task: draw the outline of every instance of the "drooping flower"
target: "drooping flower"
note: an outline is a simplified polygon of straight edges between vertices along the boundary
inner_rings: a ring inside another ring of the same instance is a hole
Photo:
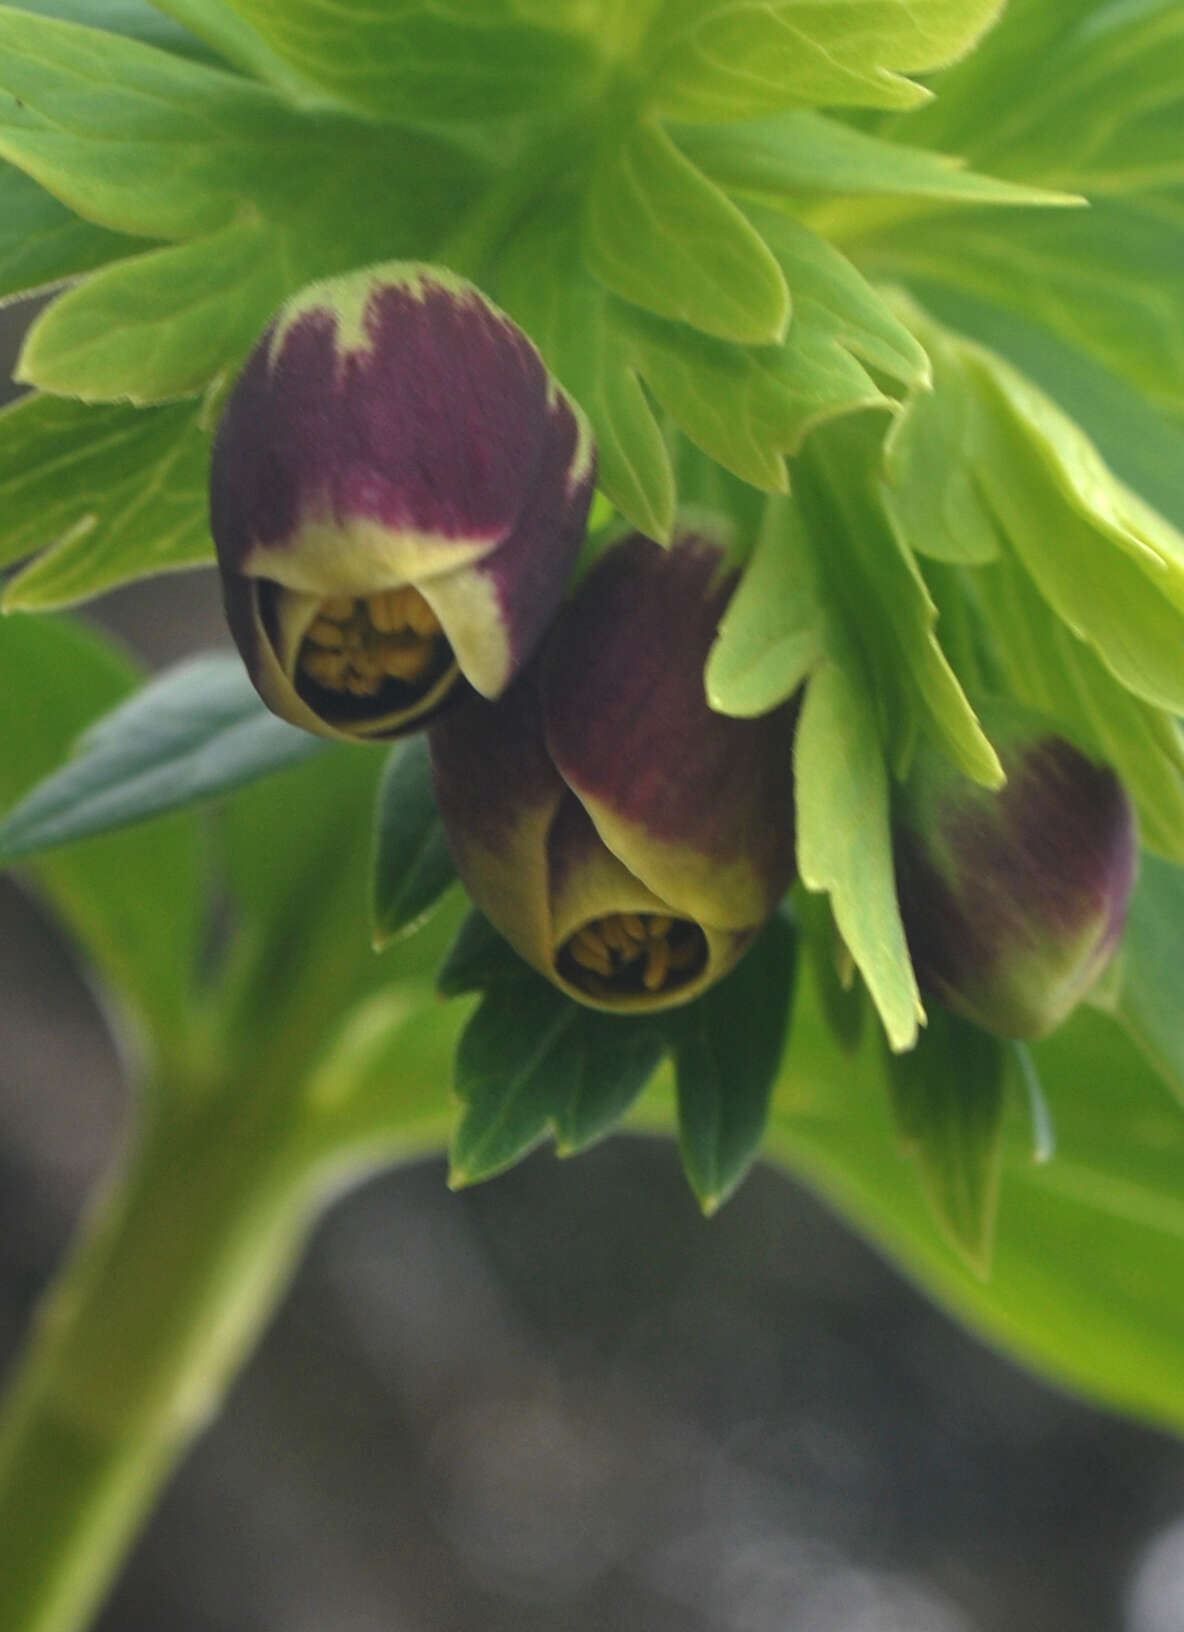
[[[226,408],[214,443],[209,511],[231,629],[256,687],[271,709],[301,727],[331,736],[381,740],[420,727],[470,687],[487,697],[499,696],[534,647],[560,600],[583,532],[594,476],[594,444],[581,412],[554,382],[528,338],[472,285],[440,268],[392,262],[311,286],[280,310],[252,351]]]
[[[736,579],[717,544],[703,535],[682,535],[669,550],[634,534],[598,560],[554,624],[538,658],[498,703],[469,703],[434,726],[430,738],[438,804],[459,870],[475,902],[525,959],[573,997],[600,1009],[655,1009],[687,1001],[732,968],[775,907],[795,873],[792,750],[796,700],[754,720],[726,717],[707,707],[703,668]]]
[[[894,819],[897,889],[908,943],[920,986],[953,1010],[999,1035],[1034,1039],[1055,1028],[1094,984],[1118,945],[1134,883],[1137,852],[1134,817],[1129,799],[1113,771],[1087,757],[1047,723],[1012,704],[990,702],[979,710],[1008,778],[996,794],[975,785],[922,749]]]

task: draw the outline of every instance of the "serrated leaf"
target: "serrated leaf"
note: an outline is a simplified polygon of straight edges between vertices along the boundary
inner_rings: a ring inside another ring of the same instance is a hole
[[[436,807],[426,737],[416,737],[396,747],[389,756],[379,784],[372,877],[371,912],[372,936],[377,949],[421,924],[457,876]]]
[[[201,925],[201,857],[196,826],[188,816],[176,815],[133,834],[108,835],[37,861],[33,875],[81,944],[121,1008],[133,1018],[135,1040],[166,1056],[182,1039],[191,1021],[191,982]],[[65,619],[12,617],[0,624],[0,796],[7,806],[55,771],[70,744],[100,710],[116,706],[136,684],[137,674],[125,657],[95,633]]]
[[[7,861],[117,829],[212,798],[323,750],[324,744],[267,713],[235,656],[212,655],[192,659],[152,680],[128,700],[90,726],[76,744],[72,758],[22,799],[0,823],[0,860]]]
[[[801,512],[791,498],[777,496],[766,501],[765,517],[754,552],[727,607],[706,665],[705,682],[710,706],[722,712],[743,717],[759,715],[785,701],[825,656],[825,622],[817,584],[812,547]]]
[[[63,280],[141,250],[143,240],[111,232],[82,220],[16,167],[0,162],[0,301],[11,295],[32,291]]]
[[[93,407],[48,396],[28,395],[0,413],[0,564],[44,548],[45,552],[8,583],[3,602],[8,609],[34,609],[70,603],[139,575],[203,563],[213,557],[205,511],[209,439],[192,402],[144,411],[121,405]]]
[[[803,486],[810,499],[809,517],[819,559],[825,568],[828,599],[841,609],[849,637],[864,654],[895,775],[904,775],[911,753],[914,732],[919,724],[952,763],[983,786],[999,786],[1003,770],[947,657],[936,632],[937,611],[911,550],[893,531],[879,495],[876,470],[881,436],[874,422],[847,421],[830,426],[811,441],[812,461],[822,477]]]
[[[948,64],[970,49],[1002,9],[1002,0],[853,0],[838,6],[827,0],[783,0],[779,3],[729,3],[713,0],[695,6],[693,19],[681,33],[660,36],[650,90],[653,101],[667,114],[687,119],[728,121],[794,106],[844,105],[909,108],[927,100],[928,93],[903,75]]]
[[[1141,858],[1139,879],[1130,907],[1119,954],[1119,987],[1112,1011],[1179,1097],[1184,1101],[1184,870],[1146,854]]]
[[[1018,562],[1008,555],[953,588],[966,596],[987,625],[992,663],[997,665],[1009,691],[1022,701],[1059,721],[1068,735],[1117,771],[1136,807],[1143,842],[1170,859],[1184,862],[1184,738],[1174,719],[1128,692],[1087,646],[1061,625]]]
[[[855,663],[842,666],[831,658],[814,673],[808,685],[795,743],[798,868],[807,889],[829,892],[835,920],[875,1002],[892,1048],[898,1051],[912,1046],[924,1015],[905,940],[896,897],[889,819],[888,775],[875,725],[874,702]]]
[[[612,292],[660,316],[689,325],[717,338],[755,344],[780,341],[790,316],[790,299],[782,272],[767,247],[742,213],[681,154],[657,122],[645,119],[627,128],[599,157],[587,195],[583,233],[584,255],[591,270]]]
[[[674,522],[675,490],[669,452],[639,379],[636,347],[616,301],[587,271],[580,252],[577,223],[571,212],[550,207],[516,232],[498,267],[497,298],[537,344],[549,368],[583,408],[592,425],[597,441],[598,485],[618,509],[645,535],[666,542]]]
[[[237,222],[208,237],[151,252],[97,272],[58,298],[29,328],[16,371],[16,378],[93,403],[122,395],[138,406],[199,392],[220,371],[246,354],[264,323],[287,292],[289,274],[278,235],[256,220]]]
[[[713,181],[725,188],[772,199],[816,192],[845,194],[917,197],[967,204],[1047,205],[1081,202],[1070,196],[968,170],[961,158],[886,140],[821,114],[798,109],[733,124],[677,127],[671,132],[679,148]]]
[[[906,1054],[888,1055],[888,1075],[899,1134],[918,1161],[924,1186],[940,1226],[974,1271],[985,1278],[989,1272],[999,1187],[1006,1059],[1000,1040],[935,1006],[915,1047]]]
[[[398,0],[377,8],[360,0],[289,0],[279,9],[268,0],[228,0],[228,5],[303,81],[323,88],[344,103],[380,117],[457,121],[560,109],[585,86],[598,61],[588,38],[533,25],[549,15],[540,7],[526,23],[505,8],[425,5]]]
[[[685,1009],[668,1011],[662,1023],[674,1050],[678,1103],[680,1149],[686,1175],[704,1211],[713,1214],[736,1188],[759,1151],[767,1119],[769,1100],[784,1044],[797,952],[797,933],[785,918],[775,915],[736,969]]]
[[[503,981],[530,979],[531,971],[484,916],[472,908],[462,921],[437,974],[437,989],[442,997],[454,997],[481,990]]]
[[[486,1178],[512,1164],[543,1138],[549,1127],[560,1131],[561,1149],[574,1150],[600,1136],[628,1108],[654,1070],[662,1051],[661,1033],[647,1020],[600,1014],[575,1003],[532,972],[522,980],[498,984],[489,991],[461,1037],[457,1052],[455,1087],[465,1106],[450,1148],[450,1183],[456,1186]]]

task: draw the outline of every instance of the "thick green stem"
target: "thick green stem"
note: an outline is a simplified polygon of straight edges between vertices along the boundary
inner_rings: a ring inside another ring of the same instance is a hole
[[[312,1209],[313,1187],[301,1165],[283,1157],[285,1142],[273,1119],[248,1109],[228,1113],[226,1101],[180,1120],[153,1122],[84,1226],[75,1253],[45,1303],[26,1354],[10,1384],[0,1428],[0,1626],[7,1632],[77,1632],[97,1606],[158,1489],[196,1433],[209,1421],[285,1284]]]

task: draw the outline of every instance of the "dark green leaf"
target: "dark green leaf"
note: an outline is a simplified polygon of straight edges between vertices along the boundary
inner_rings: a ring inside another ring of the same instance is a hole
[[[7,585],[5,606],[31,609],[70,603],[147,572],[167,570],[208,561],[213,554],[205,515],[209,437],[192,402],[140,411],[121,404],[93,407],[44,395],[28,395],[0,413],[0,564],[39,550],[45,551]]]
[[[504,981],[520,981],[532,978],[530,969],[481,913],[473,909],[464,918],[438,973],[437,988],[443,997],[453,997],[480,990]]]
[[[0,857],[6,861],[122,827],[211,798],[320,751],[323,743],[268,714],[251,686],[237,657],[216,655],[192,659],[152,681],[90,727],[78,741],[73,758],[25,796],[0,825]]]
[[[400,934],[418,928],[456,877],[455,869],[436,807],[426,738],[415,737],[393,749],[379,782],[372,881],[372,934],[376,949],[384,946]]]
[[[894,1110],[901,1137],[917,1158],[926,1192],[943,1229],[976,1272],[984,1276],[989,1272],[999,1186],[1006,1054],[999,1040],[934,1005],[915,1047],[907,1053],[886,1056]]]
[[[191,983],[201,922],[201,855],[196,825],[189,816],[177,815],[133,833],[106,836],[39,860],[34,875],[135,1024],[132,1036],[162,1054],[179,1047],[191,1020]],[[0,623],[0,796],[7,805],[56,770],[71,743],[99,711],[116,705],[135,686],[136,676],[128,661],[105,641],[79,624],[52,618],[12,617]]]
[[[599,1013],[576,1004],[540,977],[529,974],[523,979],[494,985],[462,1034],[457,1053],[455,1087],[465,1106],[450,1151],[450,1183],[460,1185],[483,1179],[515,1162],[553,1129],[563,1151],[573,1152],[605,1133],[639,1094],[658,1063],[663,1048],[660,1031],[649,1021]]]
[[[790,315],[790,299],[782,272],[766,245],[742,213],[679,152],[657,121],[645,121],[626,129],[617,142],[601,155],[587,197],[583,236],[585,257],[593,273],[613,292],[660,316],[689,325],[717,338],[757,344],[781,340]]]
[[[680,1147],[686,1175],[705,1213],[714,1213],[735,1189],[758,1153],[765,1127],[771,1091],[782,1053],[791,998],[797,951],[795,931],[786,918],[775,916],[734,971],[685,1008],[666,1012],[660,1019],[674,1052],[677,1085]]]
[[[0,162],[0,300],[49,285],[142,250],[143,240],[107,231],[83,220],[16,167]]]

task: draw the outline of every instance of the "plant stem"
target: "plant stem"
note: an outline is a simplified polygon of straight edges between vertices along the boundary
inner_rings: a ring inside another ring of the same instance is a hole
[[[281,1293],[315,1207],[316,1191],[308,1169],[291,1158],[274,1114],[242,1093],[239,1110],[229,1110],[225,1097],[177,1120],[154,1119],[83,1226],[75,1250],[42,1309],[26,1354],[12,1380],[0,1424],[0,1626],[7,1632],[74,1632],[85,1624],[103,1595],[155,1494],[197,1432],[207,1423]]]

